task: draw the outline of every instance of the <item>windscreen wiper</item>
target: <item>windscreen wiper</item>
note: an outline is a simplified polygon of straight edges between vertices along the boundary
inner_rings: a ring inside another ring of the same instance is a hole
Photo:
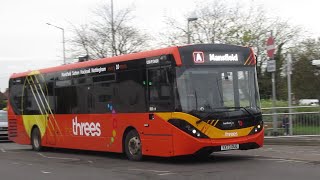
[[[256,118],[255,115],[250,112],[247,108],[248,107],[237,106],[239,107],[225,107],[223,108],[230,109],[241,109],[245,110],[248,114],[254,118]]]
[[[196,120],[196,124],[199,124],[201,122],[208,122],[204,120],[209,117],[212,113],[208,113],[207,115],[202,118],[200,118],[197,122]]]
[[[201,122],[207,122],[206,119],[211,115],[217,113],[229,112],[229,110],[227,111],[218,111],[208,112],[208,114],[202,118],[200,118],[197,122],[196,120],[196,124],[199,124]]]
[[[241,107],[239,108],[243,109],[250,115],[255,119],[255,116],[245,107]]]

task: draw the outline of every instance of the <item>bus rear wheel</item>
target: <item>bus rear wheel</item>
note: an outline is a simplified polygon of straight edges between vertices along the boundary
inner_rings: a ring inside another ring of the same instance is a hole
[[[129,160],[138,161],[142,160],[142,146],[140,138],[138,132],[135,130],[130,130],[126,136],[125,141],[125,146],[124,144],[125,149],[125,153],[127,157]]]
[[[35,151],[40,151],[42,150],[41,139],[41,135],[39,130],[36,126],[35,128],[33,128],[31,135],[31,141],[32,149]]]

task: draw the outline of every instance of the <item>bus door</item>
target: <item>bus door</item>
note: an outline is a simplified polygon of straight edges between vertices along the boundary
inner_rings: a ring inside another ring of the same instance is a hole
[[[148,150],[151,155],[155,152],[155,154],[161,154],[166,155],[172,153],[172,131],[170,127],[165,120],[160,117],[164,115],[170,116],[174,108],[173,93],[173,73],[171,65],[164,66],[160,66],[152,67],[147,68],[147,105],[149,116],[148,122],[144,124],[144,132],[145,138],[149,140],[149,142],[144,144],[144,148],[147,146]]]
[[[51,145],[55,145],[56,143],[56,136],[59,132],[57,128],[57,124],[54,113],[55,109],[55,99],[53,89],[54,82],[49,82],[45,84],[43,84],[43,88],[40,92],[42,93],[38,93],[43,95],[43,99],[41,104],[43,105],[43,113],[45,113],[46,117],[46,132],[46,137],[47,143]]]
[[[57,135],[61,135],[61,130],[59,127],[56,116],[55,115],[56,111],[56,107],[55,103],[56,99],[54,92],[54,86],[55,82],[53,81],[49,82],[47,82],[45,86],[46,86],[46,99],[47,111],[46,109],[47,117],[47,128],[48,132],[46,137],[47,143],[51,145],[55,145],[56,143],[56,139]]]
[[[53,114],[48,114],[47,117],[47,124],[48,128],[47,128],[49,131],[46,137],[47,141],[47,143],[51,145],[55,145],[56,143],[56,134],[59,133],[59,132],[56,120]]]

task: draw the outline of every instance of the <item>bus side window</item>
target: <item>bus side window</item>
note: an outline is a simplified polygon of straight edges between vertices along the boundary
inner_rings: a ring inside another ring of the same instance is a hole
[[[142,69],[137,69],[133,70],[129,70],[123,71],[118,72],[117,77],[117,81],[114,85],[114,89],[113,98],[112,100],[113,106],[117,112],[144,112],[146,111],[145,88],[143,84],[143,81],[145,81],[145,71]]]
[[[154,111],[171,111],[173,107],[173,92],[172,87],[173,89],[173,83],[172,68],[170,67],[164,67],[166,68],[149,69],[148,72],[148,77],[149,99],[149,110]]]
[[[44,109],[43,108],[39,102],[41,98],[44,98],[38,94],[39,89],[38,88],[38,84],[27,84],[25,87],[24,91],[23,110],[23,114],[26,115],[42,114],[44,113]]]
[[[9,90],[9,94],[10,102],[12,106],[13,111],[18,115],[21,115],[22,107],[22,103],[21,105],[23,95],[22,92],[23,92],[23,88],[24,78],[17,78],[15,79],[11,79],[9,83],[10,85]]]
[[[116,74],[114,73],[110,73],[108,74],[93,76],[92,79],[92,83],[93,83],[91,91],[89,93],[88,99],[88,103],[90,111],[90,113],[110,113],[111,111],[111,100],[113,91],[112,90],[112,86],[116,79]]]
[[[56,88],[55,90],[55,94],[57,99],[56,104],[56,113],[59,114],[67,114],[78,113],[78,98],[76,97],[81,96],[86,97],[85,95],[81,95],[77,94],[77,91],[75,86],[67,86],[65,87]]]
[[[46,106],[48,106],[47,109],[50,110],[49,113],[52,113],[50,112],[54,113],[55,111],[55,103],[54,88],[54,82],[47,82],[46,85],[45,92],[46,98],[46,102],[47,100]]]
[[[112,102],[113,86],[114,82],[101,82],[99,83],[94,83],[93,88],[93,93],[92,93],[94,97],[93,100],[94,110],[93,108],[94,113],[110,113],[112,112],[111,105],[112,107]]]

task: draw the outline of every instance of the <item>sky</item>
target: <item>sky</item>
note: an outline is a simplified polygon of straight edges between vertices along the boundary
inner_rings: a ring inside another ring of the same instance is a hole
[[[9,76],[13,73],[60,65],[63,63],[62,42],[62,31],[45,23],[49,23],[64,28],[66,41],[72,37],[72,25],[77,25],[87,23],[93,18],[92,11],[100,5],[104,3],[110,2],[110,0],[10,0],[0,0],[0,91],[4,92],[8,85]],[[166,17],[173,17],[179,19],[183,18],[200,3],[205,3],[207,0],[114,0],[114,8],[115,10],[130,6],[135,6],[133,13],[137,26],[141,29],[154,33],[158,32],[165,27],[165,21]],[[320,24],[317,20],[320,16],[319,8],[320,4],[320,0],[239,0],[245,4],[254,3],[263,5],[268,12],[284,19],[288,19],[293,25],[300,25],[310,32],[313,37],[320,37]],[[70,56],[70,52],[66,52],[67,60]],[[228,0],[230,4],[238,0]],[[66,43],[66,50],[70,45]]]

